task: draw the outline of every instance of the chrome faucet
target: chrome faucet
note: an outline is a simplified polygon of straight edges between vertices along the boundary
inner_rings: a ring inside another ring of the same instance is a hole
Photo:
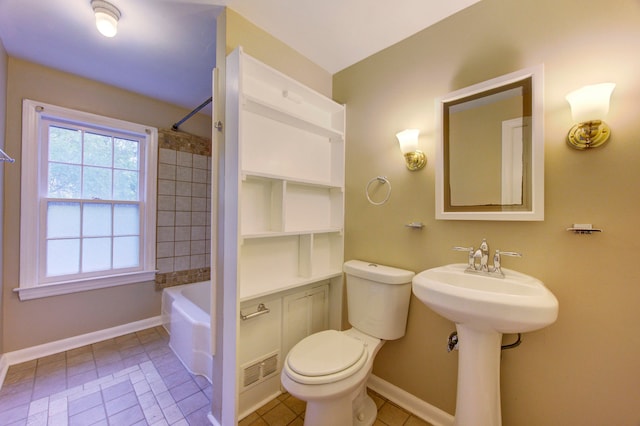
[[[522,257],[521,253],[510,251],[505,251],[495,250],[495,253],[493,257],[493,266],[489,266],[488,261],[490,251],[486,239],[483,239],[478,249],[476,250],[472,247],[463,247],[459,246],[453,247],[453,250],[460,251],[464,251],[468,252],[468,265],[465,271],[469,273],[483,274],[501,277],[505,277],[501,267],[501,255],[517,257]]]
[[[483,272],[488,272],[489,270],[488,262],[489,256],[489,247],[486,241],[486,239],[482,239],[479,250],[480,254],[480,270]]]

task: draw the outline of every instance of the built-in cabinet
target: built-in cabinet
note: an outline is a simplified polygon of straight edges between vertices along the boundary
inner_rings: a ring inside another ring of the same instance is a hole
[[[283,303],[282,344],[283,354],[287,354],[293,346],[305,337],[311,334],[328,329],[328,311],[329,305],[328,300],[329,294],[328,285],[323,285],[311,286],[306,290],[283,297]]]
[[[234,291],[242,314],[256,312],[261,303],[270,311],[245,321],[238,319],[238,346],[237,353],[239,377],[240,409],[259,402],[261,397],[279,387],[279,371],[288,350],[307,334],[329,328],[340,328],[342,307],[344,225],[344,145],[345,107],[251,57],[238,48],[227,57],[227,114],[225,150],[225,172],[226,214],[225,251],[225,290]],[[260,387],[269,388],[265,392],[252,390]],[[263,384],[276,377],[269,386]]]
[[[282,364],[287,353],[295,344],[305,337],[315,332],[327,329],[329,321],[329,286],[328,281],[304,286],[302,288],[273,294],[241,303],[241,319],[239,327],[238,361],[239,373],[239,415],[248,414],[279,394],[281,390],[280,375]]]

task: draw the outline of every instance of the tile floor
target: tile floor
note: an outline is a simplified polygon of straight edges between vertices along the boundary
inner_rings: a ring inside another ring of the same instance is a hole
[[[0,426],[130,426],[209,426],[207,415],[210,409],[210,384],[204,377],[192,375],[187,371],[168,346],[168,336],[163,327],[156,327],[16,365],[10,367],[0,393]],[[303,425],[305,403],[285,393],[239,422],[241,426]],[[371,391],[379,411],[375,426],[424,425],[428,424]]]
[[[286,393],[266,404],[240,421],[238,426],[278,426],[282,425],[299,426],[303,425],[304,419],[305,403]],[[369,392],[376,404],[378,409],[378,414],[373,426],[433,426],[399,407],[373,391],[369,390]]]

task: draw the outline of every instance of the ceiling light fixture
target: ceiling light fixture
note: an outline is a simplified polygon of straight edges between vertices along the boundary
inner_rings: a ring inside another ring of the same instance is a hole
[[[92,0],[91,5],[94,11],[96,20],[96,27],[101,34],[107,37],[114,37],[117,32],[117,25],[121,15],[120,10],[107,1],[101,0]]]

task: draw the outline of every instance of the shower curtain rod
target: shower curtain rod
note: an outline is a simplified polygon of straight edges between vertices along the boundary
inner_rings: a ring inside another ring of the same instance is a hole
[[[212,97],[208,98],[208,99],[193,110],[183,118],[179,121],[173,124],[172,126],[172,130],[177,131],[179,126],[190,118],[199,111],[210,103],[212,102]]]

